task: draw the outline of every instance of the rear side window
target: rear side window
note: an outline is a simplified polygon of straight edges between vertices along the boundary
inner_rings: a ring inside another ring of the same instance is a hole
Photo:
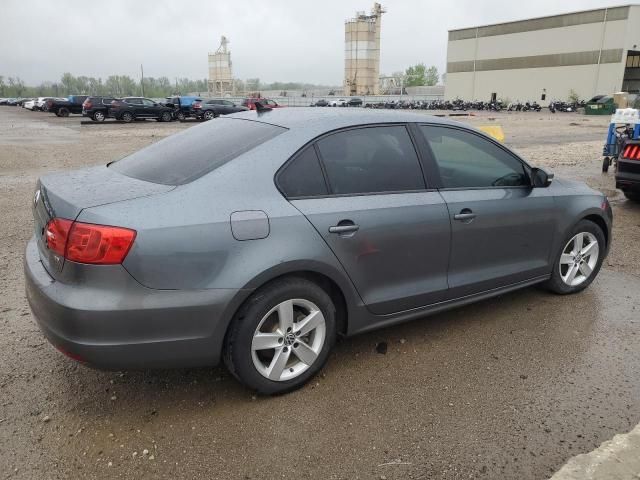
[[[278,176],[277,181],[278,185],[285,196],[289,198],[300,198],[327,195],[327,188],[316,152],[313,146],[309,146],[290,163]]]
[[[355,194],[419,190],[425,188],[421,167],[410,137],[404,126],[381,126],[349,130],[337,133],[324,138],[317,142],[325,169],[332,194]]]
[[[207,122],[161,140],[118,161],[109,166],[124,175],[150,182],[171,185],[181,185],[196,179],[286,131],[286,128],[259,122],[235,119],[219,119],[214,122]]]
[[[470,132],[452,128],[432,126],[419,126],[428,142],[437,163],[444,188],[471,188],[517,186],[525,186],[530,184],[529,180],[522,162],[506,151],[485,138]]]

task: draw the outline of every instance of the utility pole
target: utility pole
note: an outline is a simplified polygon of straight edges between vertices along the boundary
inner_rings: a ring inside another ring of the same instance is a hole
[[[142,97],[145,97],[144,88],[144,75],[143,66],[141,63],[141,81]]]

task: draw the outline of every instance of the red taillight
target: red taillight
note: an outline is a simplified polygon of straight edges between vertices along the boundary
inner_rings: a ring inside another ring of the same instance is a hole
[[[135,230],[119,227],[74,222],[64,219],[54,218],[47,225],[45,232],[47,246],[57,254],[63,256],[68,260],[80,263],[107,265],[108,264],[118,264],[123,262],[135,240],[136,234]]]
[[[195,109],[201,109],[202,107],[201,103],[199,102],[195,102],[192,104],[192,108]]]
[[[624,150],[623,153],[623,158],[638,160],[640,160],[640,145],[636,144],[634,145],[627,145]]]
[[[70,220],[58,218],[51,219],[46,226],[44,234],[47,247],[59,256],[64,256],[67,241],[70,229],[73,222]]]

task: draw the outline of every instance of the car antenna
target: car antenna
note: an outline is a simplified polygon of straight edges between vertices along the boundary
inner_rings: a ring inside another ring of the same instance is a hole
[[[259,115],[268,111],[271,111],[272,109],[271,107],[265,106],[260,102],[255,102],[254,104],[257,112]]]

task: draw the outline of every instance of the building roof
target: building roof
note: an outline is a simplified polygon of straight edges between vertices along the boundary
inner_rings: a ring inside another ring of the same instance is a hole
[[[541,20],[565,16],[591,12],[596,12],[618,8],[623,8],[627,7],[640,6],[640,3],[627,4],[607,6],[597,8],[582,10],[571,11],[550,15],[535,17],[523,18],[507,21],[489,24],[477,25],[452,29],[447,30],[453,32],[471,29],[504,25],[523,22],[531,20]]]

